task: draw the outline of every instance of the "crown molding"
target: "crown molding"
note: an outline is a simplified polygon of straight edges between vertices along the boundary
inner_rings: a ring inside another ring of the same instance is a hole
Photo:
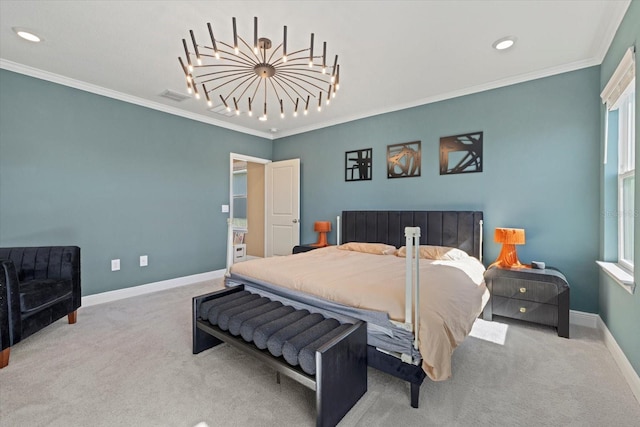
[[[279,132],[275,139],[291,136],[357,120],[370,117],[420,106],[495,89],[551,76],[594,66],[600,65],[601,60],[593,57],[588,59],[545,69],[499,80],[485,84],[474,86],[429,97],[406,103],[368,111],[360,114],[347,116],[342,118],[305,127],[297,128],[286,131]]]
[[[47,81],[118,100],[182,117],[238,132],[247,134],[271,140],[273,139],[273,135],[269,133],[263,132],[232,124],[202,115],[190,112],[116,91],[67,77],[0,58],[0,68],[10,71]]]
[[[624,2],[615,2],[612,8],[611,15],[605,26],[602,37],[595,41],[595,57],[598,61],[599,64],[603,62],[618,29],[630,5],[632,0],[628,0]]]
[[[601,64],[601,58],[592,57],[588,59],[545,69],[499,80],[485,84],[465,88],[405,103],[343,117],[333,120],[326,121],[313,125],[286,130],[277,133],[276,135],[251,129],[221,121],[201,115],[129,95],[66,77],[6,60],[0,58],[0,68],[67,86],[149,108],[231,130],[271,140],[275,140],[353,121],[388,113],[482,92],[551,76]]]

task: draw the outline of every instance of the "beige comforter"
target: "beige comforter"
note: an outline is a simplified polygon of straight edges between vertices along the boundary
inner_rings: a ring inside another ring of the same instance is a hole
[[[392,320],[404,322],[405,288],[405,258],[389,255],[375,255],[327,247],[296,255],[258,259],[234,264],[231,269],[233,273],[311,294],[332,301],[358,308],[387,312]],[[483,280],[484,266],[474,258],[470,257],[462,260],[446,261],[420,260],[420,312],[419,349],[423,359],[422,368],[433,381],[445,380],[451,376],[451,358],[453,351],[469,333],[475,320],[482,310],[489,296]]]

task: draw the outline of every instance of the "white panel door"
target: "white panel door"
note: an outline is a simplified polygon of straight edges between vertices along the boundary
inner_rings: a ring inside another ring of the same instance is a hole
[[[290,255],[294,246],[299,245],[300,235],[300,159],[294,159],[265,164],[266,208],[266,227],[265,256],[269,256]]]

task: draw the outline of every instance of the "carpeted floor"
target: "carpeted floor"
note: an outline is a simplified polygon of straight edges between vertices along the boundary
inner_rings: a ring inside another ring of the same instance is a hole
[[[191,298],[221,286],[218,281],[183,287],[80,309],[77,325],[67,325],[66,317],[13,347],[9,366],[0,371],[0,426],[271,426],[311,426],[316,423],[313,392],[283,376],[281,384],[275,383],[275,373],[248,356],[224,344],[196,355],[191,354]],[[553,329],[513,321],[485,322],[479,320],[472,335],[454,353],[454,377],[448,381],[435,383],[427,379],[421,388],[420,409],[410,408],[408,384],[369,368],[369,390],[339,425],[349,426],[639,426],[640,407],[595,329],[571,326],[571,340],[558,338]],[[506,330],[504,345],[499,343]]]

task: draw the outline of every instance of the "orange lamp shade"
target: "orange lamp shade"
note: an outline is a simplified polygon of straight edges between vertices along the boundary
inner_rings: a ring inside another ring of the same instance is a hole
[[[314,244],[310,245],[316,247],[323,247],[328,246],[327,239],[327,233],[331,231],[331,221],[316,221],[314,224],[314,231],[318,232],[318,241]]]
[[[525,244],[525,229],[505,228],[495,228],[494,239],[496,243],[502,243],[502,249],[496,260],[492,263],[490,267],[495,266],[506,268],[510,268],[514,267],[519,268],[525,268],[526,266],[520,263],[517,254],[515,245],[520,245]]]

